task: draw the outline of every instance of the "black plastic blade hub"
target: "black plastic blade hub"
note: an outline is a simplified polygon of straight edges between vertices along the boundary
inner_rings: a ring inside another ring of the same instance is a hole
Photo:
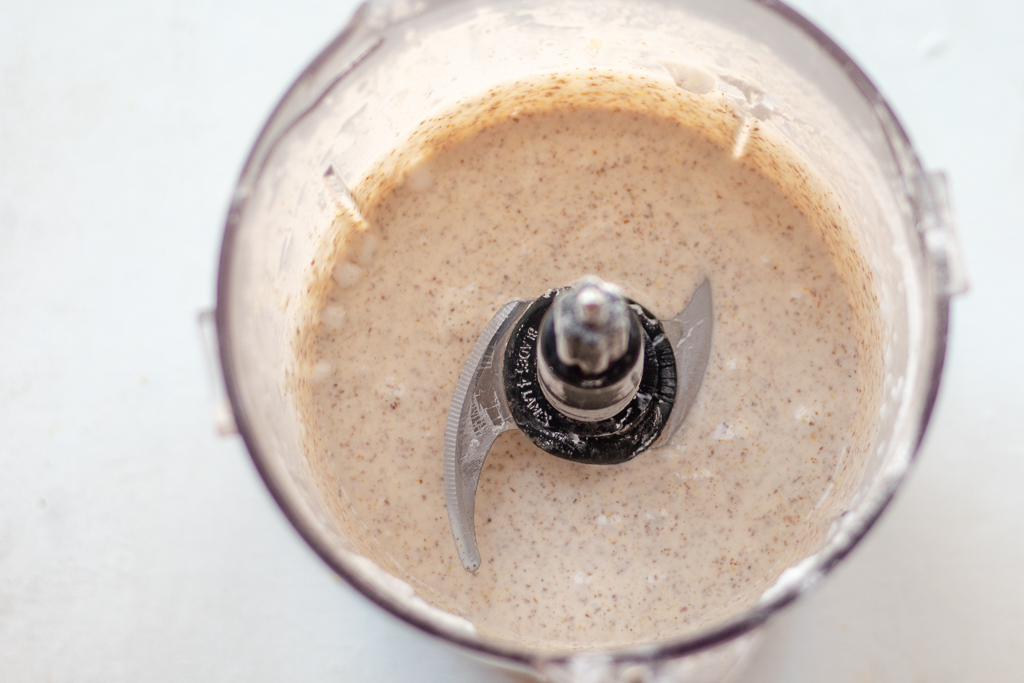
[[[629,299],[629,306],[639,321],[644,337],[644,367],[640,385],[635,396],[624,409],[612,417],[595,422],[580,421],[558,411],[544,396],[537,373],[538,342],[542,320],[560,290],[550,290],[535,301],[527,310],[512,333],[505,351],[503,377],[506,400],[518,428],[538,447],[555,456],[585,464],[619,464],[630,460],[644,451],[658,438],[670,415],[676,396],[676,365],[671,343],[665,336],[661,324],[653,314]]]

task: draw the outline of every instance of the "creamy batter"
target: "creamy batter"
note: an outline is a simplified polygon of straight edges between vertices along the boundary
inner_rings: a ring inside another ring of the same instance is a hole
[[[354,190],[364,221],[341,219],[318,322],[310,332],[315,359],[308,370],[317,437],[311,453],[334,477],[323,493],[348,511],[353,542],[433,605],[470,620],[482,636],[547,647],[612,645],[670,637],[749,607],[780,572],[817,548],[833,515],[846,502],[841,477],[858,466],[870,428],[868,391],[876,361],[867,322],[873,314],[855,254],[847,249],[833,209],[793,170],[800,165],[754,131],[740,159],[726,136],[732,115],[722,101],[694,96],[646,78],[592,74],[548,76],[499,88],[428,123]],[[702,279],[711,279],[716,314],[711,359],[700,394],[683,428],[670,444],[619,466],[583,466],[549,456],[516,431],[499,437],[485,464],[476,501],[476,526],[483,566],[473,575],[461,567],[449,529],[441,471],[446,417],[460,371],[481,330],[500,305],[511,298],[531,298],[590,273],[615,283],[662,318],[677,314]]]

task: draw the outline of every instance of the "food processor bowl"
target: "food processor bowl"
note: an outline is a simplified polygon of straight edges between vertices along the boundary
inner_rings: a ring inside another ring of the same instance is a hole
[[[824,576],[866,533],[890,501],[917,453],[938,389],[946,341],[950,297],[965,288],[941,175],[927,173],[891,109],[869,79],[836,44],[788,6],[768,0],[462,0],[397,1],[362,4],[348,25],[297,79],[270,117],[247,160],[231,202],[221,253],[215,320],[225,387],[237,428],[269,490],[294,526],[331,568],[376,604],[424,631],[493,661],[563,680],[718,680],[734,669],[762,623]],[[694,93],[714,91],[727,99],[739,122],[735,146],[752,124],[785,140],[838,197],[866,264],[879,311],[882,367],[877,388],[877,421],[866,461],[845,509],[837,516],[818,550],[784,572],[747,611],[677,637],[607,650],[549,651],[481,637],[465,620],[435,608],[356,549],[339,520],[347,513],[322,495],[316,480],[324,475],[307,458],[303,446],[309,408],[295,399],[294,384],[311,361],[295,345],[295,336],[316,314],[309,292],[324,272],[335,216],[339,210],[359,211],[349,190],[425,118],[497,84],[540,73],[585,68],[613,69],[668,80]]]

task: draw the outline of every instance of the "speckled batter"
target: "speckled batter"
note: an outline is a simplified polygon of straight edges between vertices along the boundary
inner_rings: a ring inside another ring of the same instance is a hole
[[[672,108],[640,105],[664,86],[604,75],[560,80],[555,76],[489,93],[473,110],[491,114],[440,127],[434,119],[428,142],[384,161],[356,192],[366,224],[342,225],[333,276],[316,332],[316,361],[309,371],[324,452],[337,483],[333,491],[364,527],[354,532],[381,562],[432,604],[469,619],[483,636],[553,647],[620,644],[666,637],[744,609],[781,571],[816,548],[827,520],[814,511],[831,500],[835,474],[862,448],[850,434],[858,419],[859,359],[864,347],[846,283],[838,276],[826,241],[776,183],[686,116],[666,115]],[[473,575],[461,568],[449,529],[442,477],[443,438],[449,405],[463,364],[483,327],[503,301],[534,297],[589,273],[611,280],[663,318],[676,315],[705,276],[712,284],[715,309],[713,348],[704,384],[684,427],[671,444],[619,466],[579,466],[542,453],[517,431],[500,436],[485,464],[476,501],[476,526],[483,566]],[[633,93],[624,100],[599,95],[616,89]]]

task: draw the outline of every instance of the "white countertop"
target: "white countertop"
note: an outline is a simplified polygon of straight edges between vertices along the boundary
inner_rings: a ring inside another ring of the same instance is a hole
[[[326,681],[518,681],[446,648],[375,608],[332,574],[294,532],[265,491],[239,438],[218,438],[212,426],[210,385],[196,322],[197,311],[211,306],[219,241],[229,196],[245,156],[268,112],[296,74],[347,20],[352,0],[183,1],[95,0],[71,2],[0,0],[0,678],[1,682]],[[919,463],[879,526],[823,584],[773,621],[744,681],[750,683],[1024,680],[1024,408],[1021,306],[1024,258],[1024,4],[992,0],[889,3],[885,0],[800,0],[798,6],[851,53],[887,95],[930,168],[947,169],[973,291],[954,305],[951,341],[941,396]]]

